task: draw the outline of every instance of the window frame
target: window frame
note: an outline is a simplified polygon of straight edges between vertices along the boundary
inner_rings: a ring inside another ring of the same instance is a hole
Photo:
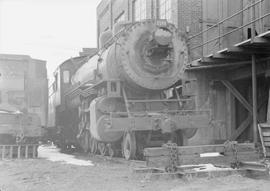
[[[172,0],[158,0],[158,18],[161,19],[165,19],[170,23],[174,23],[173,21],[172,14],[173,10],[172,5]]]
[[[133,14],[132,13],[133,19],[132,17],[133,22],[139,21],[147,19],[147,0],[133,0],[132,4],[132,8]]]

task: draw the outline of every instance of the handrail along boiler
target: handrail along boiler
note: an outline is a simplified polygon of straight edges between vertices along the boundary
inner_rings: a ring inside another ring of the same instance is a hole
[[[146,20],[141,22],[131,23],[118,23],[114,29],[114,35],[110,32],[105,32],[101,37],[100,50],[95,54],[87,58],[78,57],[73,59],[69,59],[60,66],[58,71],[60,78],[56,77],[62,86],[60,94],[61,101],[55,110],[56,115],[60,116],[55,124],[61,137],[58,141],[62,147],[79,144],[85,151],[89,150],[93,153],[99,152],[105,155],[107,151],[111,156],[121,151],[123,155],[128,160],[142,155],[143,149],[148,146],[159,146],[170,140],[180,145],[184,144],[184,140],[193,136],[197,128],[207,126],[209,119],[208,113],[195,109],[195,96],[182,94],[182,89],[185,84],[183,69],[188,60],[188,51],[184,36],[171,24],[163,20]]]

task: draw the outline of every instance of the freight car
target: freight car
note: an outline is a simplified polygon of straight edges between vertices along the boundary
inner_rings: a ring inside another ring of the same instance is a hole
[[[24,55],[15,55],[1,54],[0,57],[0,141],[2,156],[4,156],[4,145],[9,145],[10,149],[14,145],[18,145],[37,144],[43,135],[43,129],[46,125],[47,117],[47,101],[48,103],[47,89],[48,85],[47,78],[46,62],[41,60],[33,59],[31,57]],[[12,153],[8,154],[12,156]]]
[[[127,160],[142,156],[143,148],[150,146],[159,146],[169,141],[182,145],[187,144],[186,140],[190,138],[196,133],[196,129],[208,126],[209,120],[209,112],[200,110],[196,106],[195,100],[191,90],[191,81],[184,76],[184,67],[189,58],[185,37],[171,24],[164,20],[146,20],[141,22],[129,23],[118,23],[114,28],[113,32],[108,31],[101,35],[100,42],[100,50],[94,55],[69,59],[60,65],[54,74],[55,80],[51,87],[49,116],[52,126],[57,130],[57,143],[64,149],[72,146],[78,146],[92,153],[108,154],[112,156],[121,153]]]

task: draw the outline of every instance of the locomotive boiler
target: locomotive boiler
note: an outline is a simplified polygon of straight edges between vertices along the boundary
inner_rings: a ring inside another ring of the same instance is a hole
[[[67,61],[60,68],[59,72],[61,88],[59,105],[56,112],[60,116],[57,124],[60,134],[69,136],[61,136],[62,144],[76,141],[85,151],[96,152],[113,155],[121,152],[126,159],[131,159],[141,155],[144,148],[148,146],[159,146],[169,141],[175,142],[179,145],[185,144],[185,140],[193,136],[197,128],[207,126],[209,116],[207,114],[195,111],[195,99],[191,96],[185,96],[181,94],[184,76],[183,70],[188,61],[188,51],[184,36],[171,24],[163,20],[146,20],[141,22],[131,23],[120,23],[115,26],[113,34],[106,32],[101,36],[100,50],[82,62],[75,63]]]

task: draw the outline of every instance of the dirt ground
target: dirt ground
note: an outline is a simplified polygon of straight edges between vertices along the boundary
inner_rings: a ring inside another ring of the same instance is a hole
[[[187,179],[171,178],[153,178],[151,174],[143,173],[135,173],[133,170],[134,166],[134,162],[130,162],[122,160],[110,160],[95,156],[80,156],[80,158],[84,160],[89,159],[93,162],[94,166],[81,166],[70,164],[64,164],[61,162],[55,162],[44,159],[12,160],[6,161],[0,161],[0,191],[87,191],[92,191],[101,190],[108,191],[115,190],[120,191],[124,190],[165,191],[210,191],[214,190],[225,191],[270,191],[270,179],[253,179],[237,175],[215,178],[191,178]]]

